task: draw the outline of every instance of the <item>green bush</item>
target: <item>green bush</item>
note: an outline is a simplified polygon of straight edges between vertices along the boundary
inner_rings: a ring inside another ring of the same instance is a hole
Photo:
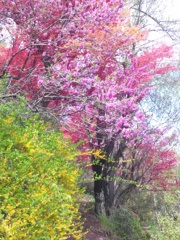
[[[167,239],[173,240],[180,239],[180,227],[179,229],[180,223],[180,202],[179,198],[180,192],[178,187],[172,187],[170,191],[161,191],[157,192],[147,191],[136,191],[128,202],[128,207],[134,211],[138,215],[150,234],[152,240],[169,240]]]
[[[150,224],[149,228],[151,232],[152,239],[165,240],[173,240],[180,239],[180,210],[179,206],[180,201],[179,199],[180,191],[178,187],[174,187],[173,191],[169,192],[163,192],[163,194],[156,194],[156,197],[159,197],[161,201],[161,209],[157,209],[160,210],[156,212],[156,220]]]
[[[144,191],[140,189],[139,190],[137,187],[136,192],[134,192],[128,200],[126,204],[128,208],[129,208],[135,213],[138,215],[141,221],[146,222],[153,220],[154,220],[153,213],[154,215],[153,211],[156,210],[155,208],[154,210],[154,193],[150,191]],[[161,206],[161,202],[158,197],[156,202],[157,211]]]
[[[111,237],[112,239],[129,240],[138,240],[143,239],[141,240],[149,239],[147,235],[144,232],[143,234],[142,228],[140,224],[139,218],[136,216],[128,209],[122,207],[118,209],[117,209],[111,214],[109,218],[108,217],[103,215],[100,217],[100,221],[104,228],[108,233]]]
[[[82,239],[81,225],[82,225],[78,210],[79,206],[77,202],[81,194],[80,190],[78,186],[79,176],[78,169],[76,163],[76,147],[63,138],[62,134],[51,129],[50,125],[45,124],[42,120],[39,120],[39,116],[30,114],[23,104],[19,102],[12,102],[0,105],[0,203],[0,239],[16,240],[19,239],[30,240],[67,239],[70,235],[77,239]]]
[[[151,233],[152,239],[165,240],[175,240],[180,239],[180,216],[173,217],[166,215],[159,215],[157,220],[158,220],[157,224],[155,229],[155,225],[151,231]]]

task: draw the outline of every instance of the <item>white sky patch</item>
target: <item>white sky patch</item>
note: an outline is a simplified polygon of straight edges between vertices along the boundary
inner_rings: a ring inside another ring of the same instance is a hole
[[[167,6],[166,10],[167,14],[170,18],[172,20],[180,20],[180,0],[170,0],[172,1],[167,0],[166,3],[166,8]]]
[[[11,40],[12,42],[13,37],[13,33],[16,29],[16,25],[14,21],[10,18],[8,18],[7,20],[6,18],[6,23],[0,23],[0,45],[6,44],[6,45],[10,44]]]

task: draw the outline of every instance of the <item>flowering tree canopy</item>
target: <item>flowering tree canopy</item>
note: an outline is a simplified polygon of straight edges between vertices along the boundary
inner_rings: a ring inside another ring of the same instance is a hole
[[[96,155],[92,153],[92,167],[95,178],[95,187],[96,213],[102,212],[102,202],[108,214],[113,205],[117,206],[130,189],[135,187],[136,183],[149,182],[158,175],[159,164],[163,165],[164,161],[168,161],[168,166],[164,171],[172,169],[178,160],[167,149],[167,154],[163,153],[157,145],[155,152],[150,146],[157,142],[156,133],[150,133],[146,123],[146,118],[139,108],[139,103],[148,93],[151,88],[149,84],[155,75],[162,75],[176,68],[163,60],[172,56],[172,48],[166,45],[158,46],[137,56],[133,51],[133,44],[147,38],[147,32],[143,32],[137,27],[131,27],[128,9],[121,0],[68,0],[43,1],[31,0],[5,0],[0,3],[0,21],[6,25],[11,18],[16,24],[16,28],[12,33],[12,40],[8,48],[1,47],[0,63],[1,67],[0,71],[1,77],[6,83],[8,87],[3,96],[22,94],[26,96],[32,110],[56,116],[64,132],[71,136],[73,140],[84,140],[84,147],[93,151],[101,150],[103,155],[97,159]],[[136,164],[133,157],[128,163],[126,155],[129,150],[132,154],[136,149]],[[146,182],[144,175],[148,168],[150,176]],[[147,145],[150,153],[143,155]],[[131,167],[131,174],[126,173]],[[118,175],[118,186],[115,179]],[[123,180],[124,187],[119,184]],[[147,164],[152,167],[143,167]]]

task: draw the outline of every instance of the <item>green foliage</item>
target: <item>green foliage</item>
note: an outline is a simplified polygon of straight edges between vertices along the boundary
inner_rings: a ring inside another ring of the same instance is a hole
[[[135,190],[128,200],[126,204],[132,211],[138,215],[141,221],[147,221],[152,220],[154,207],[154,203],[153,192],[149,191],[144,191],[140,189],[136,188],[136,192]],[[157,200],[156,207],[159,208],[161,203],[160,202],[157,198]]]
[[[180,203],[179,196],[180,192],[177,188],[172,192],[165,192],[162,194],[157,194],[157,197],[159,197],[159,203],[161,199],[161,207],[158,211],[156,215],[156,221],[150,225],[152,239],[165,240],[169,240],[169,239],[173,240],[180,239],[180,227],[179,229],[180,223]]]
[[[6,75],[5,75],[1,77],[0,84],[0,94],[4,94],[5,93],[7,89],[7,84],[8,86],[7,81]]]
[[[173,240],[180,239],[180,202],[179,198],[180,192],[177,186],[173,188],[171,192],[167,192],[159,191],[161,192],[143,191],[136,191],[131,197],[131,199],[129,199],[128,206],[131,209],[138,215],[150,234],[152,240],[169,240],[169,239]]]
[[[165,240],[175,240],[180,239],[180,214],[178,217],[178,215],[174,217],[166,215],[158,215],[157,222],[158,220],[158,227],[154,225],[152,229],[151,228],[152,234],[151,232],[152,239]]]
[[[60,239],[62,240],[72,236],[76,239],[82,239],[81,220],[78,211],[79,206],[78,199],[82,196],[78,186],[79,176],[78,169],[76,163],[76,147],[63,138],[60,133],[51,129],[50,125],[45,124],[37,115],[29,116],[31,115],[22,102],[15,103],[11,102],[0,106],[0,183],[0,239],[16,240],[19,239],[26,240],[31,239],[36,240]]]
[[[139,218],[133,214],[130,210],[123,207],[118,209],[117,209],[111,214],[109,218],[107,216],[103,215],[100,216],[100,219],[101,223],[112,238],[112,239],[131,240],[131,239],[136,240],[140,240],[140,239],[144,240],[149,239],[147,234],[145,233],[143,233],[142,228],[140,224]]]

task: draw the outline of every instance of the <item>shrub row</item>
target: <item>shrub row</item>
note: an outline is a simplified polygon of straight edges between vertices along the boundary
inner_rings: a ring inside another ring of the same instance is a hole
[[[72,236],[76,239],[82,239],[81,220],[78,211],[79,206],[77,202],[81,194],[78,185],[78,179],[79,175],[76,163],[76,147],[64,139],[60,133],[51,129],[50,125],[45,124],[44,121],[40,120],[38,115],[29,116],[30,114],[22,103],[18,105],[17,103],[9,102],[9,103],[0,105],[0,203],[0,239],[16,240],[21,239],[43,240],[54,239],[62,240]]]

